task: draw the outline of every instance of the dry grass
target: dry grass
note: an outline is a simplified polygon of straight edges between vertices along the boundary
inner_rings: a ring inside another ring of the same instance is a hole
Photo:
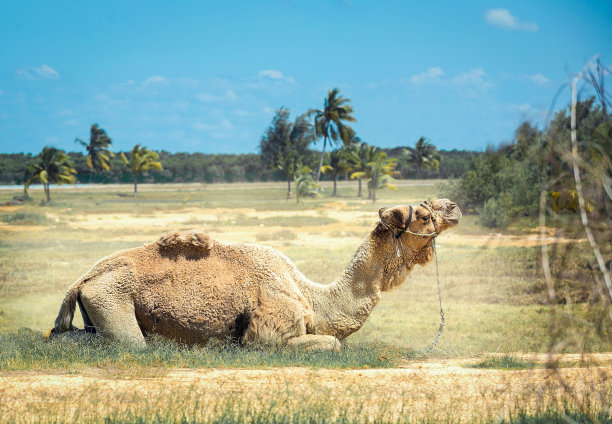
[[[377,210],[381,207],[435,197],[435,182],[405,182],[397,191],[383,191],[377,203],[354,197],[354,184],[341,183],[338,198],[323,197],[300,205],[284,200],[283,184],[265,184],[144,186],[138,198],[120,197],[123,187],[100,187],[55,190],[52,205],[43,208],[33,204],[0,212],[4,216],[36,216],[38,221],[47,224],[33,226],[7,221],[0,224],[0,332],[25,327],[40,330],[51,326],[66,287],[100,258],[117,250],[136,246],[153,240],[166,231],[197,228],[223,240],[262,243],[284,251],[308,277],[327,284],[347,265],[355,249],[377,220]],[[466,216],[458,227],[440,237],[438,244],[442,292],[448,324],[439,352],[451,355],[467,355],[480,352],[544,351],[547,347],[547,331],[551,309],[544,304],[543,284],[539,275],[536,252],[529,234],[522,236],[489,234],[476,224],[474,216]],[[349,343],[379,342],[416,350],[425,347],[433,338],[439,320],[434,265],[418,267],[401,287],[384,296],[363,328],[348,339]],[[610,342],[592,339],[586,350],[610,350]],[[16,194],[0,190],[0,203]],[[587,313],[584,304],[575,307],[577,314]],[[33,191],[34,199],[43,194]]]
[[[543,368],[513,370],[460,368],[440,378],[448,358],[466,357],[488,352],[546,352],[552,309],[546,304],[537,259],[537,241],[527,229],[520,234],[491,234],[476,224],[474,216],[466,216],[458,227],[440,237],[438,245],[442,293],[448,326],[435,353],[424,351],[435,335],[439,319],[434,264],[417,268],[402,286],[384,296],[362,329],[347,339],[347,348],[338,356],[299,355],[294,352],[248,352],[220,346],[191,350],[157,341],[143,353],[80,341],[61,341],[49,346],[31,331],[14,332],[22,326],[39,331],[51,327],[67,286],[104,255],[155,240],[163,232],[197,228],[219,239],[262,243],[283,251],[311,279],[328,284],[347,265],[356,247],[376,222],[379,207],[416,202],[436,196],[435,182],[403,182],[397,191],[383,191],[376,203],[355,197],[355,184],[340,183],[338,198],[323,197],[297,206],[295,201],[285,201],[283,184],[181,185],[142,185],[138,198],[120,196],[131,187],[88,187],[53,191],[53,202],[47,207],[36,206],[42,193],[32,191],[35,203],[19,207],[0,207],[0,337],[15,344],[0,354],[4,370],[38,370],[34,375],[5,372],[12,386],[0,385],[0,422],[83,422],[348,422],[491,421],[500,418],[522,422],[543,422],[575,414],[574,419],[590,418],[582,413],[586,397],[604,415],[610,405],[609,364],[598,375],[593,368],[566,372],[582,400],[567,394],[552,372]],[[211,380],[195,371],[192,376],[165,381],[175,367],[254,368],[301,366],[320,368],[410,367],[394,377],[328,374],[323,370],[278,371],[287,378],[253,378],[252,384],[236,376]],[[597,336],[594,330],[586,328],[582,347],[588,351],[611,351],[611,341]],[[442,370],[426,367],[422,374],[401,361],[416,359],[442,361]],[[511,360],[479,360],[493,368],[523,363],[514,353]],[[588,304],[566,305],[579,317],[590,313]],[[44,374],[49,369],[77,372],[76,376]],[[17,192],[0,191],[0,205]],[[475,379],[461,380],[467,374]]]
[[[611,373],[591,368],[551,370],[544,369],[511,371],[467,369],[452,361],[441,364],[430,362],[415,362],[401,369],[389,370],[339,370],[295,368],[249,370],[201,369],[175,369],[162,373],[143,375],[112,374],[107,370],[89,369],[80,374],[48,374],[16,373],[0,376],[2,404],[0,414],[4,421],[71,422],[75,421],[112,422],[339,422],[491,422],[521,416],[563,417],[564,413],[577,414],[581,422],[600,417],[606,420],[605,411],[612,394],[608,383]],[[572,385],[573,397],[565,393],[560,378]]]

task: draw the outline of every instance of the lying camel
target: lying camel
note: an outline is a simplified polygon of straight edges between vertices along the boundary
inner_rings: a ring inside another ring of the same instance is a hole
[[[213,240],[207,235],[195,232],[172,233],[144,246],[117,252],[100,260],[91,270],[74,282],[67,292],[50,335],[77,329],[72,324],[76,303],[80,308],[86,331],[144,346],[146,335],[158,334],[187,344],[204,344],[210,339],[232,339],[242,344],[268,344],[301,346],[308,349],[338,349],[342,340],[359,329],[380,299],[381,293],[401,284],[416,264],[424,265],[433,258],[433,237],[458,224],[462,214],[456,204],[446,199],[438,199],[415,206],[404,205],[379,210],[379,221],[357,250],[350,264],[334,282],[328,285],[317,284],[305,277],[285,255],[274,249],[256,244],[230,243]]]

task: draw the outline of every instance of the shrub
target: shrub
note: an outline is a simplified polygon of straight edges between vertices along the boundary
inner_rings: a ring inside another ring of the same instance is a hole
[[[25,211],[18,211],[12,214],[7,214],[0,216],[0,221],[8,223],[15,225],[44,225],[49,224],[52,222],[44,213]]]
[[[506,193],[502,193],[499,198],[491,198],[486,200],[482,208],[477,208],[477,212],[479,213],[479,223],[486,227],[495,228],[503,228],[507,226],[513,214],[514,210],[510,196]]]

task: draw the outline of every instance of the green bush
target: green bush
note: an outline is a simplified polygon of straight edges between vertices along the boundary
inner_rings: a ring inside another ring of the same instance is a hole
[[[53,222],[43,213],[26,211],[18,211],[11,214],[0,215],[0,221],[8,223],[15,225],[47,225]]]
[[[503,228],[507,226],[513,214],[512,202],[510,196],[506,193],[502,193],[498,199],[492,198],[486,200],[482,208],[477,208],[477,212],[479,213],[479,223],[486,227],[495,228]]]

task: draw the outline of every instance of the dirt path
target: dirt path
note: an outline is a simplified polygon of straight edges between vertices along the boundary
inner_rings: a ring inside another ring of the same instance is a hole
[[[282,403],[284,408],[302,408],[307,404],[319,409],[324,407],[377,417],[397,418],[409,412],[411,417],[442,417],[450,412],[457,418],[468,421],[478,417],[506,416],[517,409],[536,410],[544,405],[559,405],[566,402],[580,403],[588,394],[592,403],[610,406],[611,397],[609,382],[612,377],[612,353],[595,355],[598,366],[584,367],[570,366],[554,371],[542,368],[513,371],[464,367],[466,364],[478,362],[481,358],[411,361],[393,369],[362,369],[340,370],[300,368],[242,369],[153,369],[137,370],[87,369],[78,374],[39,372],[0,372],[0,418],[26,417],[38,420],[45,418],[45,414],[55,417],[73,418],[77,413],[81,416],[102,416],[119,411],[129,411],[143,414],[154,409],[174,408],[194,410],[195,405],[206,406],[201,413],[212,414],[223,405],[239,403],[240,407],[270,408]],[[581,359],[577,356],[564,355],[557,358],[562,363],[571,364]],[[537,362],[545,361],[545,355],[523,355],[527,359]]]

